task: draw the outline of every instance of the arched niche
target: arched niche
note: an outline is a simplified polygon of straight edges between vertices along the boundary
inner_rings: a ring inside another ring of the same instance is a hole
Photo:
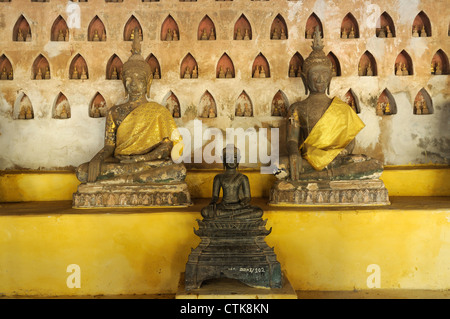
[[[242,92],[238,97],[236,101],[235,108],[235,116],[238,117],[251,117],[254,115],[253,112],[253,105],[250,98],[246,92],[242,90]]]
[[[269,78],[270,76],[270,67],[268,62],[264,55],[260,52],[255,59],[252,66],[252,78]]]
[[[289,103],[286,95],[280,90],[278,90],[278,91],[274,96],[271,103],[271,116],[280,117],[285,117],[287,114],[289,107]]]
[[[4,53],[1,57],[0,55],[0,80],[13,80],[13,68],[11,63],[7,56]]]
[[[432,33],[431,23],[430,20],[426,14],[422,11],[418,13],[418,14],[415,18],[412,25],[412,36],[415,37],[431,37]]]
[[[322,39],[324,35],[323,32],[323,27],[321,21],[317,15],[313,12],[309,17],[307,20],[305,28],[305,38],[308,39],[313,39],[313,35],[316,27],[318,25],[320,33]]]
[[[123,64],[120,58],[115,54],[113,54],[110,58],[107,63],[106,70],[106,79],[109,80],[118,80],[122,79],[122,72]]]
[[[199,40],[216,40],[216,31],[215,26],[213,22],[209,17],[207,14],[200,22],[198,27],[197,38]]]
[[[326,56],[328,57],[332,64],[332,76],[341,76],[341,68],[340,63],[338,59],[333,52],[330,51],[328,55]]]
[[[29,24],[25,17],[22,14],[18,19],[13,28],[13,41],[24,42],[24,41],[29,42],[33,39],[32,38],[31,29]]]
[[[128,20],[126,24],[125,25],[123,35],[125,41],[133,41],[133,40],[135,36],[139,36],[139,37],[142,42],[143,38],[143,31],[141,26],[139,22],[136,17],[133,14]],[[135,28],[138,28],[138,35],[135,35]]]
[[[288,37],[288,30],[287,25],[284,19],[281,15],[282,14],[278,14],[273,21],[270,30],[270,39],[275,40],[286,40]]]
[[[359,26],[355,17],[349,12],[343,19],[342,23],[341,24],[341,38],[344,39],[348,39],[359,38]]]
[[[170,112],[174,118],[180,118],[181,116],[181,110],[180,103],[176,95],[171,91],[169,91],[164,98],[162,103]]]
[[[251,40],[252,38],[252,30],[250,22],[248,20],[244,14],[242,14],[236,22],[234,26],[233,37],[234,40]]]
[[[102,95],[101,93],[97,92],[94,96],[90,103],[89,108],[89,117],[94,118],[106,117],[107,112],[107,108],[106,101]]]
[[[104,25],[100,18],[96,15],[92,20],[89,25],[88,28],[88,41],[95,41],[93,42],[102,41],[106,41],[106,30]]]
[[[234,65],[230,57],[229,57],[225,52],[219,60],[216,67],[216,78],[234,78],[235,76],[235,72]]]
[[[412,60],[409,54],[404,50],[402,50],[397,57],[395,61],[394,70],[396,76],[400,76],[413,75],[413,65]]]
[[[379,18],[376,25],[376,36],[379,38],[391,38],[396,36],[395,30],[395,26],[393,20],[390,15],[386,12],[383,12]]]
[[[180,78],[185,79],[198,78],[198,66],[196,61],[194,57],[189,53],[184,57],[184,58],[181,63],[180,68]]]
[[[154,79],[161,79],[161,70],[159,62],[157,58],[151,53],[146,59],[146,61],[149,65],[150,66],[153,78]]]
[[[31,101],[27,95],[23,92],[20,92],[15,102],[14,106],[13,117],[14,119],[25,120],[34,119],[34,112],[33,107]]]
[[[71,117],[71,110],[69,102],[66,96],[61,92],[57,95],[57,96],[54,102],[52,110],[52,118],[57,119],[67,119]]]
[[[417,94],[414,100],[413,107],[413,114],[420,115],[434,114],[434,110],[432,101],[431,97],[428,93],[423,87]]]
[[[32,79],[37,80],[51,79],[50,72],[50,68],[48,60],[41,54],[39,54],[39,55],[34,61],[32,67]]]
[[[446,75],[450,74],[450,69],[448,57],[442,49],[439,49],[434,55],[431,62],[431,74],[436,75]]]
[[[298,52],[296,52],[292,57],[290,60],[289,65],[289,72],[288,76],[291,77],[301,77],[301,73],[302,71],[301,69],[303,65],[304,60],[300,53]]]
[[[51,41],[69,41],[69,29],[66,22],[63,17],[60,14],[55,20],[52,26],[51,31]]]
[[[353,110],[358,114],[360,113],[360,108],[359,101],[356,95],[352,89],[349,89],[345,95],[344,94],[343,101],[345,102],[349,105],[350,105]]]
[[[358,75],[361,76],[377,76],[377,64],[375,59],[372,54],[368,51],[365,51],[363,55],[361,57],[358,64]]]
[[[199,117],[204,118],[216,118],[217,116],[217,108],[216,103],[213,97],[209,91],[205,91],[205,92],[200,99],[199,104]]]
[[[180,39],[180,35],[178,25],[172,16],[169,14],[166,18],[162,24],[161,29],[161,40],[164,41],[177,41]]]
[[[89,78],[89,74],[87,64],[84,58],[79,54],[77,54],[72,60],[72,61],[69,68],[69,79],[78,80],[78,79],[85,80]]]
[[[380,95],[377,101],[376,110],[376,114],[379,115],[390,115],[397,114],[397,108],[396,103],[394,98],[388,89],[386,88]]]

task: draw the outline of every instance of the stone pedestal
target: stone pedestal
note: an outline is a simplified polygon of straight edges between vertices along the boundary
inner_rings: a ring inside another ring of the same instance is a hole
[[[268,246],[264,239],[271,231],[265,228],[267,220],[260,218],[236,220],[212,220],[206,219],[198,220],[199,229],[194,231],[201,239],[199,246],[193,250],[189,256],[185,272],[185,287],[187,291],[199,288],[204,280],[218,278],[236,279],[252,287],[282,288],[282,275],[281,268],[273,249]]]
[[[77,192],[73,194],[73,208],[95,208],[118,207],[149,207],[172,206],[179,206],[183,207],[192,205],[189,191],[186,183],[182,182],[167,184],[108,184],[100,182],[94,183],[84,183],[79,185]]]
[[[325,206],[341,205],[354,206],[390,205],[388,192],[384,185],[383,181],[378,179],[367,179],[365,180],[351,180],[319,181],[312,182],[302,181],[286,181],[282,180],[276,181],[271,190],[269,197],[269,205],[298,206],[306,206],[310,205]]]

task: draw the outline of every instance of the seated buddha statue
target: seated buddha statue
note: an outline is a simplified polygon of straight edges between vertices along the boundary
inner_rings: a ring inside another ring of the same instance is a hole
[[[262,208],[250,205],[251,198],[249,181],[247,176],[238,172],[237,170],[239,163],[240,157],[238,149],[232,145],[228,145],[223,150],[223,154],[222,158],[225,172],[215,176],[213,182],[212,199],[208,206],[202,208],[201,215],[206,219],[240,219],[261,218],[263,214]],[[223,192],[222,200],[218,202],[221,188]]]
[[[305,100],[295,103],[289,107],[287,129],[287,144],[288,158],[280,159],[280,163],[288,168],[280,177],[285,177],[293,181],[304,180],[328,180],[359,179],[372,176],[376,173],[381,174],[383,164],[364,155],[351,155],[355,144],[354,138],[365,125],[350,106],[337,97],[329,98],[326,93],[329,89],[332,76],[332,64],[324,52],[319,30],[316,28],[312,47],[313,51],[303,63],[301,76],[308,96]]]
[[[148,102],[147,96],[152,80],[151,68],[141,55],[140,40],[137,36],[133,38],[132,54],[128,61],[124,63],[122,71],[122,79],[128,99],[125,103],[114,106],[107,111],[105,131],[104,146],[89,162],[80,165],[76,170],[77,178],[83,183],[134,184],[158,183],[163,184],[184,181],[186,174],[186,170],[183,164],[175,164],[174,161],[181,156],[183,143],[175,122],[169,110],[156,102]],[[134,32],[138,34],[137,27]]]

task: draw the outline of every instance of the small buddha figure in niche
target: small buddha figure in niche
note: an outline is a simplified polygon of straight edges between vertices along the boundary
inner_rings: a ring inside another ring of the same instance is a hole
[[[99,34],[98,36],[98,31],[96,30],[95,29],[94,34],[92,40],[93,41],[100,41]]]
[[[380,102],[381,101],[378,101],[376,107],[376,115],[383,115],[383,108]]]
[[[215,176],[213,182],[212,199],[208,206],[204,207],[201,211],[202,217],[206,219],[238,219],[261,218],[264,212],[258,207],[250,205],[251,199],[250,189],[248,177],[242,174],[237,171],[240,159],[240,153],[237,148],[230,144],[223,149],[222,155],[222,159],[225,170],[225,172]],[[219,203],[220,190],[222,189],[223,195],[222,199]]]
[[[8,75],[8,80],[13,80],[13,70],[11,69]]]
[[[384,110],[384,114],[386,115],[390,115],[392,114],[391,111],[389,102],[387,102]]]
[[[113,68],[110,79],[114,80],[118,79],[118,76],[117,69],[118,68],[114,67]]]
[[[352,39],[355,38],[355,33],[354,28],[352,25],[350,32],[348,36],[348,38]]]
[[[358,65],[358,75],[360,76],[364,76],[364,73],[361,65],[361,61]]]
[[[192,73],[192,78],[198,78],[198,74],[197,65],[194,65],[194,67]]]
[[[386,33],[385,32],[384,27],[381,27],[378,35],[379,38],[384,38],[386,37]]]
[[[134,30],[132,30],[130,35],[129,40],[132,40],[130,41],[134,40],[135,36]]]
[[[215,40],[215,35],[214,28],[211,28],[209,38],[209,40]]]
[[[260,70],[259,77],[262,78],[266,78],[266,74],[265,70],[263,66],[260,66]]]
[[[177,104],[175,104],[173,110],[173,117],[176,118],[180,118],[180,106]]]
[[[427,32],[426,34],[425,26],[423,25],[421,30],[420,37],[427,37]]]
[[[60,29],[58,34],[57,41],[65,41],[65,39],[64,34],[62,29]]]
[[[239,116],[240,117],[244,116],[244,112],[243,112],[241,103],[238,103],[237,108],[236,106],[235,116]]]
[[[248,29],[245,29],[245,31],[244,35],[243,40],[250,40],[249,31]]]
[[[24,106],[22,106],[19,113],[18,118],[19,119],[26,119],[26,110]]]
[[[373,76],[373,72],[370,60],[369,62],[366,70],[366,75],[369,76]]]
[[[6,69],[6,67],[4,67],[1,74],[0,79],[2,80],[6,80],[8,79],[8,75]]]
[[[225,74],[223,70],[222,66],[220,66],[218,77],[219,78],[225,78]]]
[[[206,32],[206,31],[205,27],[202,31],[201,38],[201,40],[208,40],[208,36]]]
[[[178,41],[178,34],[176,29],[174,29],[173,32],[173,41]]]
[[[415,25],[413,26],[412,35],[414,37],[419,37],[418,29],[417,25]]]
[[[83,65],[82,72],[80,78],[80,79],[84,80],[87,79],[87,74],[84,66]]]
[[[76,66],[75,66],[72,73],[72,79],[79,79],[79,76],[78,71]]]
[[[231,70],[229,69],[231,68],[227,68],[225,75],[225,78],[233,78],[233,74]]]
[[[399,76],[402,75],[401,64],[402,63],[396,63],[395,66],[395,75]]]
[[[209,107],[208,105],[204,107],[202,113],[201,117],[204,118],[208,118],[209,111]]]
[[[33,119],[34,117],[31,107],[32,106],[27,106],[26,115],[25,114],[25,119]]]
[[[287,39],[286,34],[284,28],[281,28],[281,30],[280,39],[283,40]]]
[[[38,68],[38,71],[35,77],[36,80],[42,80],[42,72],[40,68]]]
[[[289,77],[296,77],[295,68],[294,70],[294,66],[292,63],[289,68]]]
[[[273,107],[272,116],[281,116],[281,113],[277,104],[275,103]]]
[[[390,29],[389,25],[387,25],[386,28],[386,34],[387,38],[392,38],[393,36],[393,35]]]
[[[405,63],[403,63],[402,68],[402,75],[405,76],[409,75],[409,72],[407,68]]]
[[[66,107],[66,106],[64,103],[60,112],[59,118],[62,119],[67,119],[69,115],[68,114]]]
[[[341,38],[343,39],[347,39],[348,37],[348,33],[346,28],[343,28],[341,32]]]
[[[414,103],[414,113],[418,115],[421,115],[422,114],[422,110],[420,101],[419,100],[415,100]]]
[[[299,65],[296,75],[296,77],[301,77],[301,71],[302,73],[301,67],[302,69],[301,65]]]
[[[422,114],[429,114],[429,110],[425,100],[422,100],[421,106],[422,108]]]
[[[306,39],[312,39],[313,35],[313,29],[311,28],[307,30],[306,33]]]
[[[435,74],[435,66],[432,60],[431,65],[431,74]]]
[[[159,185],[178,184],[185,180],[186,170],[183,164],[176,164],[172,161],[181,157],[182,139],[171,113],[167,108],[155,102],[148,101],[147,97],[152,80],[151,68],[141,55],[140,41],[138,37],[133,40],[131,57],[124,63],[122,68],[123,74],[122,81],[129,100],[124,103],[116,105],[107,110],[105,132],[105,145],[90,161],[79,166],[76,171],[78,179],[83,183],[95,183],[113,185],[143,185],[150,183]]]
[[[18,30],[17,41],[25,41],[24,36],[23,38],[22,30],[20,29]]]
[[[47,65],[46,70],[44,75],[44,79],[50,79],[50,73],[49,68]]]
[[[351,102],[351,106],[352,108],[355,112],[356,113],[357,113],[357,109],[355,103],[355,102],[352,98]]]
[[[248,103],[244,103],[244,112],[243,116],[247,117],[251,117],[252,115],[252,110],[249,104]]]
[[[209,108],[208,117],[210,118],[214,118],[216,117],[216,113],[214,107],[211,105]]]
[[[159,67],[158,69],[156,66],[153,78],[156,79],[160,79]]]
[[[254,72],[253,77],[254,78],[259,78],[260,76],[259,66],[257,65]]]
[[[93,113],[93,117],[95,118],[99,118],[101,116],[100,111],[98,105],[95,105],[94,108]]]
[[[185,79],[189,79],[191,78],[191,74],[189,66],[186,66],[184,76]]]
[[[288,153],[288,157],[280,157],[280,164],[284,165],[286,175],[278,174],[277,177],[293,181],[304,180],[330,180],[362,178],[372,176],[373,172],[382,170],[382,163],[362,155],[353,155],[352,152],[355,145],[354,139],[357,134],[365,125],[350,106],[336,97],[330,99],[325,92],[329,91],[331,79],[332,61],[324,54],[319,28],[316,26],[311,54],[304,62],[302,68],[302,78],[307,98],[290,106],[287,116],[287,128],[286,145]],[[332,134],[333,138],[329,138]]]
[[[272,40],[279,39],[278,30],[279,29],[275,28],[274,29],[272,33],[272,37],[271,38]]]
[[[442,75],[442,71],[441,64],[440,62],[436,62],[435,75]]]
[[[243,35],[241,33],[241,29],[239,28],[237,28],[237,31],[235,36],[235,40],[243,40]]]

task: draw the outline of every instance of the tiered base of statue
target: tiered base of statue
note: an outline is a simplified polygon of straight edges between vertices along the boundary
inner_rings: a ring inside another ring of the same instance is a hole
[[[269,199],[269,205],[291,206],[326,205],[371,206],[369,205],[388,205],[390,204],[387,190],[382,180],[376,179],[365,179],[361,180],[346,180],[324,181],[299,181],[279,180],[275,182],[270,192]]]
[[[208,219],[198,220],[199,230],[194,230],[195,234],[201,237],[201,242],[197,248],[193,249],[188,259],[185,272],[185,289],[189,290],[199,288],[204,280],[219,278],[225,278],[236,279],[252,287],[282,288],[282,275],[281,268],[273,249],[268,246],[264,239],[271,231],[265,228],[267,220],[260,218],[238,219],[226,219]]]
[[[73,208],[91,208],[114,207],[142,207],[175,206],[188,206],[192,204],[186,182],[180,182],[168,184],[120,184],[116,185],[104,184],[101,182],[80,184],[77,192],[73,194]]]

